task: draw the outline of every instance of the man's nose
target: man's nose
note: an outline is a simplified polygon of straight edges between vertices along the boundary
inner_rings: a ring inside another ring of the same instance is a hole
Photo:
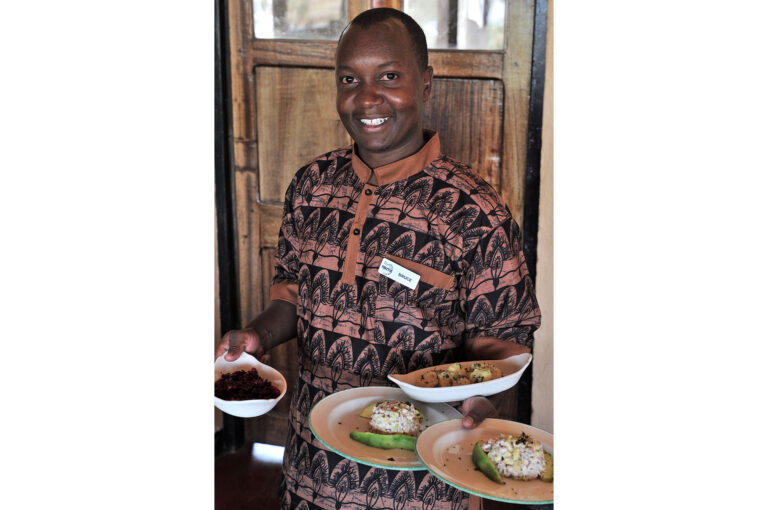
[[[380,104],[383,100],[378,87],[375,83],[362,83],[359,88],[356,97],[356,102],[362,106],[368,106]]]

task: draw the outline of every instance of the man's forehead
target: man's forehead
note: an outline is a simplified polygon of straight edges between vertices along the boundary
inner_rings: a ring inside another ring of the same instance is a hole
[[[416,56],[410,43],[410,38],[404,26],[399,20],[388,19],[367,27],[350,26],[343,35],[337,49],[336,58],[337,68],[340,63],[340,57],[344,58],[353,55],[355,59],[384,59],[388,62],[402,62]]]
[[[407,31],[405,25],[399,20],[395,18],[389,18],[364,25],[357,23],[350,24],[342,35],[342,40],[350,35],[357,33],[386,32],[397,31],[401,30]]]

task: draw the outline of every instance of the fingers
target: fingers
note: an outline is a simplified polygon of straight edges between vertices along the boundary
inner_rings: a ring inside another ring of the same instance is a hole
[[[247,335],[240,330],[236,330],[229,332],[229,348],[225,356],[225,360],[229,361],[233,361],[239,358],[244,351],[247,350]]]
[[[229,337],[230,335],[228,331],[221,339],[215,350],[215,359],[225,354],[229,348]]]
[[[469,429],[473,428],[478,425],[485,419],[496,415],[497,413],[496,409],[490,401],[484,397],[471,397],[463,402],[461,408],[460,408],[464,416],[462,420],[462,427]]]
[[[250,353],[259,358],[264,355],[264,351],[259,341],[257,333],[249,328],[242,330],[233,330],[226,333],[222,338],[222,340],[217,349],[217,356],[224,354],[224,359],[231,362],[239,358],[244,351]]]
[[[225,361],[234,361],[240,357],[242,353],[245,349],[245,345],[242,341],[238,342],[236,341],[232,341],[230,346],[225,355]]]

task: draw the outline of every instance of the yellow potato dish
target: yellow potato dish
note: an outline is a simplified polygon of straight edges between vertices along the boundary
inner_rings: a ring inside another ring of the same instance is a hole
[[[416,386],[429,388],[438,387],[458,386],[489,381],[498,378],[502,376],[500,369],[491,363],[483,362],[477,362],[465,367],[458,363],[451,364],[444,370],[434,369],[426,370],[419,374],[415,384]]]

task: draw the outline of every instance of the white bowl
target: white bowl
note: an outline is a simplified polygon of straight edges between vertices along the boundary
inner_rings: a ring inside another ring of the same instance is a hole
[[[269,412],[283,397],[287,390],[286,380],[280,372],[271,367],[260,362],[250,354],[243,352],[239,358],[232,362],[225,360],[224,355],[216,359],[214,366],[216,382],[224,374],[242,370],[248,370],[252,367],[256,367],[260,377],[272,383],[280,392],[279,396],[273,399],[231,400],[224,400],[214,396],[214,403],[217,408],[226,413],[237,417],[248,418],[259,416]]]
[[[475,383],[457,386],[425,388],[415,384],[420,374],[434,369],[445,370],[451,364],[446,364],[433,367],[429,367],[405,374],[388,374],[388,379],[397,384],[410,398],[424,402],[446,402],[461,401],[473,396],[487,396],[502,392],[516,385],[525,370],[531,362],[533,356],[528,353],[518,354],[501,360],[483,360],[486,362],[494,364],[502,371],[502,377],[481,383]],[[466,367],[478,361],[467,361],[459,363]]]

